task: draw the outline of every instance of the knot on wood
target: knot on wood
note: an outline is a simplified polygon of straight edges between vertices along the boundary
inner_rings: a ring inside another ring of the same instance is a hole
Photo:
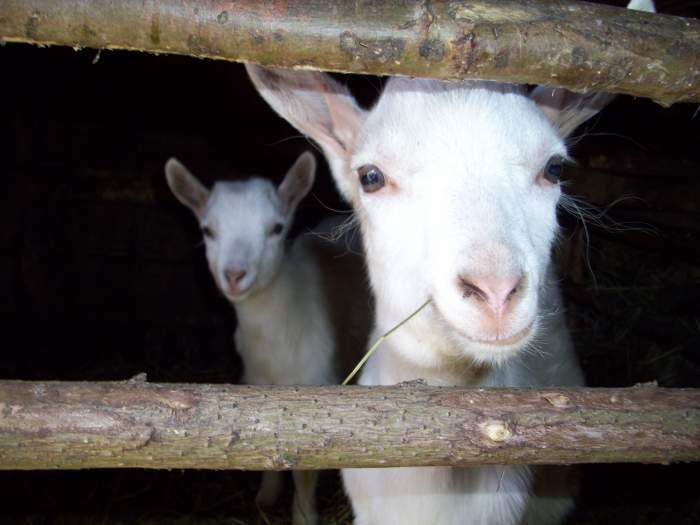
[[[142,372],[135,375],[127,380],[128,383],[146,383],[147,381],[147,374],[148,373]]]
[[[444,57],[445,53],[445,44],[439,39],[436,38],[432,39],[426,39],[422,41],[419,47],[419,55],[428,61],[435,62],[441,61]]]
[[[547,394],[543,394],[542,396],[548,403],[557,408],[567,408],[571,406],[571,402],[569,398],[563,394],[557,393],[549,393]]]
[[[469,73],[470,68],[477,62],[479,52],[476,33],[473,31],[464,32],[452,42],[454,53],[453,62],[457,72],[460,75]]]
[[[398,384],[403,387],[427,387],[428,385],[425,379],[419,378],[402,382]]]
[[[271,465],[274,470],[287,470],[292,469],[296,466],[297,462],[295,458],[293,458],[286,454],[279,454],[271,457],[270,459]]]
[[[492,420],[486,422],[481,425],[481,429],[484,435],[490,440],[496,442],[504,442],[509,440],[513,436],[513,432],[507,422]]]
[[[349,31],[341,32],[339,44],[340,49],[355,60],[359,60],[367,62],[377,62],[383,64],[389,62],[396,62],[401,59],[404,51],[405,44],[404,40],[397,38],[361,39],[356,35]]]
[[[124,447],[124,450],[130,450],[130,451],[143,449],[149,445],[154,439],[157,430],[152,426],[144,426],[131,431],[126,437],[127,441]]]

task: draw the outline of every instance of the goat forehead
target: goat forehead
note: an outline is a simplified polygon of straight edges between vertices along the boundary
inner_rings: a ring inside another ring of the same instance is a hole
[[[392,78],[388,83],[377,105],[374,109],[375,113],[401,114],[408,117],[419,114],[425,120],[430,120],[432,112],[439,112],[438,119],[442,120],[445,115],[452,115],[455,111],[469,115],[476,115],[480,112],[491,114],[512,111],[517,104],[525,104],[529,99],[518,85],[489,82],[452,82],[432,80],[410,80],[399,78]]]
[[[219,222],[221,227],[232,228],[242,231],[256,223],[263,223],[280,218],[280,205],[275,188],[269,181],[257,178],[244,181],[218,182],[214,185],[208,204],[205,216],[208,219],[214,219]]]
[[[534,171],[552,154],[565,152],[563,143],[539,109],[517,86],[484,82],[450,83],[435,81],[392,79],[379,102],[368,117],[357,151],[357,164],[383,161],[389,169],[394,164],[400,164],[401,171],[405,173],[424,171],[427,163],[451,171],[469,168],[474,171],[491,171],[501,166],[518,165]]]

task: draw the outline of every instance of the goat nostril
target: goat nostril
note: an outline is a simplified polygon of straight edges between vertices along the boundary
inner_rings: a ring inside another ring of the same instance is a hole
[[[478,299],[484,302],[487,298],[487,294],[477,286],[470,282],[466,279],[460,276],[459,283],[462,290],[462,298],[468,298],[474,296]]]
[[[246,271],[234,271],[228,270],[224,272],[226,279],[230,285],[234,285],[239,283],[246,275]]]
[[[480,276],[470,276],[466,274],[461,274],[458,279],[459,287],[462,292],[462,298],[467,298],[473,297],[479,301],[490,304],[492,309],[500,311],[509,302],[513,300],[524,288],[524,277],[512,277],[496,275]]]
[[[517,280],[512,288],[506,297],[506,301],[508,301],[516,295],[526,288],[526,277],[521,275]]]

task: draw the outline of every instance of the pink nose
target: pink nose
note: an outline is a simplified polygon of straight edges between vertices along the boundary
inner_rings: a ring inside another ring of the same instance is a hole
[[[226,270],[224,273],[226,279],[228,283],[229,289],[233,292],[237,291],[239,282],[244,278],[246,274],[246,270]]]
[[[488,304],[490,308],[494,313],[499,314],[503,311],[508,302],[513,298],[522,287],[524,279],[522,275],[512,276],[499,275],[479,276],[480,277],[464,274],[459,277],[459,285],[465,298],[469,297],[473,297]]]

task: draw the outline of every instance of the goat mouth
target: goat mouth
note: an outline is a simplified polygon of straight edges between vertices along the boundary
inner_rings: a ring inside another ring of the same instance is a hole
[[[528,338],[533,331],[534,326],[534,322],[531,322],[528,326],[514,334],[506,338],[484,339],[477,339],[472,337],[464,336],[471,341],[481,345],[503,347],[512,346],[517,344]]]
[[[236,290],[236,292],[232,292],[228,290],[223,291],[225,297],[231,301],[240,301],[245,299],[249,294],[251,290],[252,286],[240,290]]]
[[[527,326],[509,337],[504,338],[482,339],[477,338],[472,335],[468,334],[461,328],[450,322],[437,305],[433,303],[438,314],[448,325],[458,332],[461,337],[472,343],[486,347],[512,347],[520,344],[527,340],[533,334],[535,327],[535,320],[531,321]]]

